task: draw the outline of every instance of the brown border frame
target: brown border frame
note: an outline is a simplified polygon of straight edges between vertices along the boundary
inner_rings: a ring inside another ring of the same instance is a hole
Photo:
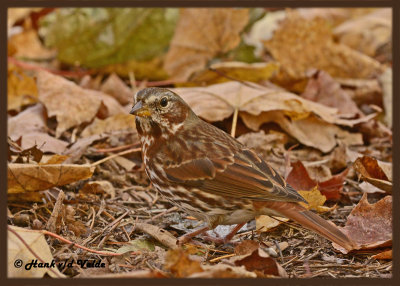
[[[0,235],[0,280],[7,285],[71,285],[71,279],[31,279],[7,278],[7,252],[6,235],[7,183],[6,179],[7,161],[7,143],[6,139],[7,129],[7,88],[6,84],[7,72],[7,26],[5,22],[7,18],[7,8],[12,7],[101,7],[227,7],[258,7],[262,6],[277,7],[393,7],[393,78],[398,80],[393,80],[393,108],[400,108],[399,82],[400,76],[399,47],[400,25],[399,21],[400,11],[400,1],[390,0],[328,0],[324,1],[318,0],[283,0],[279,1],[257,0],[240,1],[224,0],[215,1],[209,0],[157,0],[80,0],[61,0],[57,1],[39,0],[1,0],[0,5],[0,17],[1,21],[0,36],[4,41],[0,48],[0,80],[1,86],[0,95],[0,126],[1,130],[0,145],[2,151],[0,155],[0,167],[2,176],[0,182],[0,208],[2,212],[0,222],[2,231]],[[303,279],[297,278],[268,280],[262,279],[191,279],[189,283],[186,279],[150,279],[143,278],[133,279],[115,279],[111,281],[119,285],[184,285],[188,283],[199,285],[264,285],[269,282],[278,285],[318,285],[322,283],[332,285],[336,284],[359,285],[400,285],[399,246],[400,221],[394,218],[393,231],[393,248],[394,252],[393,267],[393,277],[389,279],[367,278],[323,278]],[[393,182],[394,186],[393,199],[394,212],[393,217],[400,218],[400,178],[399,174],[400,166],[400,135],[400,112],[393,111],[393,145],[398,148],[393,148]],[[73,280],[77,285],[110,284],[108,279],[90,278],[86,279]]]

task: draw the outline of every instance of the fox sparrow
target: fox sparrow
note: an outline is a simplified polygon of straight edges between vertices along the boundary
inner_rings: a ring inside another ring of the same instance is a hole
[[[259,215],[283,216],[291,219],[349,250],[352,249],[353,242],[333,224],[326,221],[314,213],[301,206],[299,202],[308,202],[294,189],[267,163],[254,152],[223,131],[200,119],[180,96],[167,89],[161,88],[146,88],[135,94],[135,104],[130,113],[136,115],[136,126],[141,142],[143,160],[146,172],[152,183],[166,199],[194,217],[207,223],[208,226],[181,238],[181,244],[194,236],[220,225],[238,224],[225,240],[229,240],[245,223]]]

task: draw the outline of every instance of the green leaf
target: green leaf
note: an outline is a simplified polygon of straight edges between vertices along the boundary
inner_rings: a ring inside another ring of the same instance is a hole
[[[99,68],[110,64],[123,63],[130,60],[145,61],[161,56],[167,51],[170,41],[173,35],[176,23],[179,16],[178,9],[168,8],[61,8],[45,16],[40,22],[40,34],[44,39],[46,46],[58,49],[58,57],[60,61],[73,65],[80,65],[91,68]]]
[[[135,240],[129,241],[129,243],[125,245],[118,249],[116,253],[120,253],[125,254],[123,253],[138,251],[144,249],[148,250],[153,251],[155,250],[155,246],[153,242],[147,240],[137,239]]]

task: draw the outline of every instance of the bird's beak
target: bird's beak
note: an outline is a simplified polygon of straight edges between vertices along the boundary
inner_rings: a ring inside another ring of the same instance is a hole
[[[143,105],[142,101],[138,101],[132,108],[130,112],[130,114],[135,115],[141,117],[147,117],[151,116],[151,113],[149,109],[144,106]]]

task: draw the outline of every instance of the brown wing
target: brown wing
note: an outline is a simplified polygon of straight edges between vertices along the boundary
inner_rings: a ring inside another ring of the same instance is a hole
[[[253,151],[247,149],[243,149],[228,157],[214,158],[204,157],[182,163],[181,165],[168,168],[164,168],[168,179],[173,182],[193,187],[211,193],[227,197],[244,198],[260,201],[285,201],[296,202],[301,201],[306,202],[294,189],[290,187],[276,171],[256,155]]]

